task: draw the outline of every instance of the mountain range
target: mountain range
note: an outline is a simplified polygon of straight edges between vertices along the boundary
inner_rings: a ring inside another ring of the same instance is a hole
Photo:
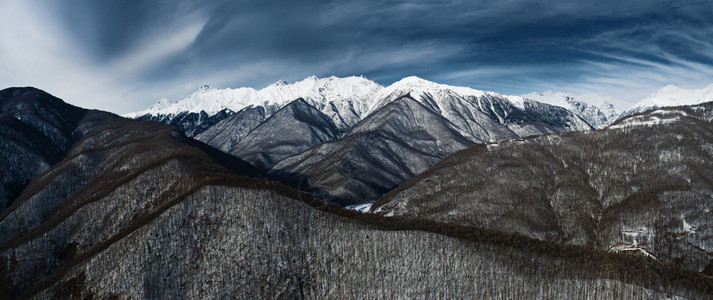
[[[601,101],[602,108],[593,104],[578,104],[582,109],[577,111],[518,96],[504,96],[496,93],[439,84],[415,77],[407,77],[385,88],[363,77],[325,78],[310,77],[291,84],[279,82],[260,90],[246,88],[221,90],[203,87],[175,104],[162,99],[146,111],[124,115],[141,120],[153,120],[175,125],[186,134],[242,159],[265,171],[271,177],[343,205],[353,205],[369,203],[448,155],[471,145],[552,132],[592,130],[591,124],[600,124],[611,118],[612,106]],[[371,156],[370,151],[380,152]]]
[[[614,122],[620,115],[613,104],[616,100],[590,93],[577,96],[551,91],[515,96],[435,83],[416,77],[407,77],[388,86],[382,86],[363,77],[310,77],[291,84],[281,81],[259,90],[250,88],[228,89],[200,88],[184,99],[174,103],[162,99],[147,110],[124,115],[141,120],[152,120],[175,125],[186,134],[225,152],[245,160],[266,173],[271,178],[345,206],[365,205],[405,182],[446,156],[469,146],[549,133],[600,129]],[[713,99],[710,87],[700,90],[688,90],[668,85],[625,111],[622,116],[654,108],[698,103]],[[425,118],[423,123],[414,118]]]
[[[36,88],[11,88],[0,91],[0,140],[3,180],[0,184],[0,294],[5,298],[384,298],[396,295],[413,298],[666,298],[703,299],[713,297],[713,255],[711,251],[710,200],[713,195],[713,106],[705,93],[665,87],[658,100],[641,104],[658,107],[612,119],[615,112],[591,95],[574,96],[553,92],[527,96],[512,96],[444,85],[409,76],[385,88],[362,77],[309,79],[292,84],[278,82],[263,90],[201,88],[179,103],[161,101],[147,112],[129,115],[142,121],[73,106]],[[690,95],[685,106],[675,106],[683,94]],[[358,207],[364,214],[341,206]]]

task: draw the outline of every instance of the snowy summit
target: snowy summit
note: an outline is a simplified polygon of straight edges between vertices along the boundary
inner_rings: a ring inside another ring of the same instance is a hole
[[[540,102],[565,108],[573,112],[581,117],[591,125],[596,128],[603,128],[617,119],[618,113],[613,104],[617,101],[610,97],[605,97],[591,93],[583,94],[577,97],[561,92],[548,91],[541,93],[532,93],[521,96],[524,98],[534,100]]]
[[[621,115],[624,116],[633,114],[656,108],[700,104],[706,102],[713,101],[713,84],[701,89],[685,89],[669,84],[640,101]]]
[[[206,85],[193,92],[187,97],[177,102],[169,102],[165,99],[161,99],[147,110],[125,114],[124,117],[133,118],[148,114],[155,115],[170,115],[185,112],[199,112],[204,111],[209,115],[213,115],[223,110],[228,109],[232,111],[238,111],[249,106],[275,105],[282,106],[298,98],[315,101],[324,102],[351,100],[365,102],[369,100],[372,94],[382,88],[379,84],[365,78],[354,76],[342,78],[335,77],[321,78],[310,76],[301,81],[289,84],[281,80],[260,90],[247,87],[220,89],[212,88]]]

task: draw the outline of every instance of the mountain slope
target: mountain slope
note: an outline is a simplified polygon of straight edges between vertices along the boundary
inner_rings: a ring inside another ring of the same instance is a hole
[[[540,102],[565,108],[579,116],[589,124],[598,129],[602,128],[610,124],[616,120],[619,114],[611,103],[614,100],[610,98],[605,98],[595,94],[584,94],[576,97],[560,92],[547,91],[543,93],[532,93],[521,96],[524,98],[534,100]]]
[[[575,130],[588,130],[592,128],[580,118],[563,108],[519,98],[509,99],[496,94],[469,89],[436,84],[416,77],[409,77],[386,88],[366,118],[354,126],[337,141],[315,147],[278,163],[270,171],[274,178],[284,180],[301,189],[310,188],[324,197],[344,205],[362,204],[371,202],[453,152],[474,144],[495,140],[511,139],[537,134]],[[230,153],[237,155],[241,148]]]
[[[461,134],[475,142],[490,142],[524,136],[553,132],[589,130],[593,128],[579,117],[563,108],[544,104],[516,96],[505,96],[495,93],[466,88],[434,83],[411,75],[381,90],[375,97],[374,106],[369,110],[372,112],[394,100],[405,95],[409,95],[425,106],[441,115],[456,126]]]
[[[371,210],[386,215],[424,218],[441,222],[450,222],[522,234],[549,241],[583,245],[590,244],[602,249],[617,249],[622,245],[643,249],[662,260],[673,262],[691,270],[700,271],[713,267],[713,227],[707,220],[713,207],[713,163],[713,125],[713,103],[697,106],[653,111],[623,119],[600,131],[543,136],[472,147],[452,155],[375,203]]]
[[[293,180],[302,188],[309,187],[316,189],[330,199],[336,199],[340,204],[347,205],[368,202],[395,187],[402,182],[414,176],[447,155],[473,143],[459,134],[453,124],[410,97],[402,97],[392,102],[373,113],[353,127],[352,130],[336,141],[322,144],[278,163],[271,172],[278,177],[296,176]],[[303,186],[299,182],[306,179]]]
[[[224,109],[214,114],[210,115],[203,111],[197,113],[195,112],[181,112],[174,115],[156,115],[156,116],[147,114],[135,118],[136,120],[151,121],[159,122],[175,126],[185,134],[189,136],[193,137],[203,132],[223,120],[234,114],[234,112],[228,109]]]
[[[286,105],[255,128],[232,149],[229,153],[243,159],[259,168],[267,170],[284,158],[298,154],[314,146],[337,138],[340,132],[329,117],[310,105],[301,98]]]
[[[243,161],[188,138],[171,126],[150,122],[128,120],[109,113],[86,110],[73,131],[78,140],[67,152],[65,158],[32,180],[12,204],[0,214],[0,258],[5,289],[21,291],[61,270],[75,257],[87,254],[119,232],[137,225],[145,217],[158,212],[172,199],[203,181],[220,174],[237,174],[251,176],[262,176],[253,167]]]
[[[704,88],[691,90],[677,87],[673,85],[668,85],[653,93],[640,101],[621,115],[626,116],[641,112],[648,110],[664,107],[668,107],[684,105],[694,105],[703,103],[713,101],[713,84],[712,84]]]
[[[74,132],[78,122],[85,114],[84,110],[67,104],[43,91],[33,88],[10,88],[0,91],[0,162],[0,171],[3,175],[0,179],[0,212],[8,207],[32,178],[46,170],[51,166],[61,160],[75,139]]]
[[[265,119],[265,111],[263,107],[257,107],[249,106],[211,126],[204,131],[194,137],[195,139],[203,142],[215,148],[227,153],[237,145],[241,140],[247,136],[249,132],[261,124]]]
[[[214,297],[261,298],[372,298],[398,296],[417,298],[447,298],[453,296],[475,298],[529,297],[583,299],[595,297],[631,299],[675,297],[688,298],[710,298],[711,279],[633,256],[616,256],[586,249],[549,246],[515,236],[496,237],[485,233],[447,228],[442,229],[464,234],[459,238],[412,230],[434,224],[417,224],[386,222],[380,227],[319,211],[267,189],[251,189],[209,185],[188,194],[165,211],[106,247],[95,255],[75,259],[70,267],[27,291],[23,296],[35,295],[41,298],[74,296],[79,297],[177,298]]]

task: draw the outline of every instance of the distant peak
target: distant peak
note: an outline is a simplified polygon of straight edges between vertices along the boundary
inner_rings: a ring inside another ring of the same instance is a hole
[[[284,86],[288,84],[286,81],[282,80],[278,80],[278,81],[272,84],[272,86]]]
[[[677,86],[673,84],[669,84],[661,88],[656,92],[655,92],[656,94],[669,93],[677,91],[681,89]]]
[[[432,82],[416,76],[409,76],[399,80],[399,82],[408,83],[434,83]]]
[[[204,85],[198,88],[195,92],[203,92],[211,89],[211,87],[209,85],[205,84]]]
[[[404,89],[408,88],[409,89],[421,87],[422,88],[441,86],[440,84],[429,81],[416,76],[410,76],[402,79],[398,81],[393,83],[392,86],[398,89]]]
[[[168,107],[172,104],[167,98],[161,98],[151,106],[149,107],[149,111],[154,111],[164,109]]]
[[[641,112],[651,108],[669,107],[673,106],[694,105],[713,100],[713,85],[699,89],[688,89],[678,87],[672,84],[668,84],[637,103],[624,113],[624,115],[629,115],[637,112]]]

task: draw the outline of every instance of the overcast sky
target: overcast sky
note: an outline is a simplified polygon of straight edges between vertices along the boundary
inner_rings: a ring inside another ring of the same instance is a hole
[[[35,86],[76,105],[122,113],[144,109],[160,98],[181,99],[203,84],[221,88],[247,86],[261,88],[278,80],[293,82],[310,75],[321,77],[363,75],[385,86],[403,77],[413,75],[437,82],[517,95],[537,91],[554,90],[578,94],[592,92],[620,99],[620,106],[625,108],[668,83],[691,89],[713,84],[713,1],[527,1],[521,0],[471,1],[183,1],[3,0],[0,4],[0,88],[12,86]]]

